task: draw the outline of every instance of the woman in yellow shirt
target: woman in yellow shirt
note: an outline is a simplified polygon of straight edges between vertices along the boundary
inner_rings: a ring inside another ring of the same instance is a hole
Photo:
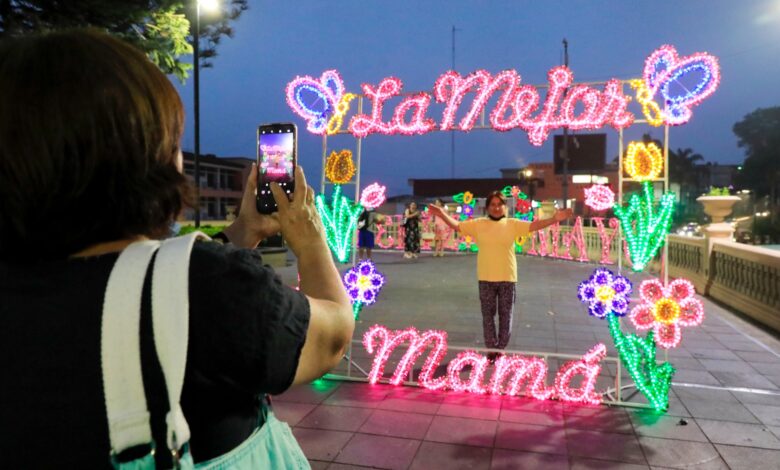
[[[557,210],[552,218],[530,222],[506,217],[507,210],[505,197],[498,191],[492,191],[486,199],[487,217],[478,218],[460,222],[453,219],[440,207],[431,204],[428,209],[452,228],[474,239],[479,248],[477,260],[477,273],[482,314],[485,346],[491,349],[505,349],[510,339],[517,275],[517,267],[514,244],[516,238],[544,228],[572,217],[571,209]],[[498,336],[496,333],[495,319],[497,313],[499,318]],[[498,352],[492,352],[488,356],[494,360]]]

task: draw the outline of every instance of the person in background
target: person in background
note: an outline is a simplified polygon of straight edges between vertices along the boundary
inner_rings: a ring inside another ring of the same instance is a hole
[[[448,226],[474,239],[479,248],[477,259],[477,275],[482,315],[485,347],[491,349],[505,349],[511,336],[513,312],[515,301],[517,277],[517,263],[514,248],[515,239],[572,217],[571,209],[557,210],[552,218],[528,222],[506,216],[507,210],[505,196],[499,191],[493,191],[486,197],[486,212],[487,216],[459,222],[451,218],[444,209],[435,205],[429,207],[432,214],[443,219]],[[487,356],[494,361],[499,353],[494,351]],[[498,334],[496,331],[495,318],[498,314]]]
[[[191,201],[194,187],[182,171],[181,137],[184,131],[184,108],[173,85],[142,51],[103,32],[77,30],[3,39],[0,43],[0,308],[0,367],[5,377],[0,394],[0,452],[4,468],[118,468],[120,461],[136,468],[139,461],[154,460],[158,469],[174,466],[166,434],[166,415],[171,411],[179,425],[182,409],[192,438],[174,445],[188,458],[216,465],[228,458],[237,465],[238,455],[230,452],[241,446],[241,457],[268,462],[270,452],[290,451],[293,460],[281,465],[307,469],[309,464],[287,428],[274,418],[263,397],[315,380],[339,363],[352,336],[354,321],[349,300],[327,246],[324,229],[301,167],[296,170],[296,188],[291,201],[276,183],[271,188],[280,211],[271,217],[255,211],[256,167],[250,171],[238,218],[221,235],[231,243],[196,242],[189,256],[187,352],[180,409],[170,409],[152,326],[152,290],[158,283],[147,268],[139,286],[126,292],[128,308],[139,315],[139,330],[125,331],[127,343],[138,343],[138,355],[126,357],[142,371],[146,413],[132,413],[134,429],[148,428],[152,442],[124,441],[129,446],[114,453],[104,392],[107,376],[116,376],[117,368],[103,374],[101,328],[105,321],[104,298],[115,263],[127,249],[144,250],[169,234],[170,224]],[[284,284],[253,248],[280,230],[297,259],[301,282],[300,293]],[[145,268],[147,260],[123,257]]]
[[[404,239],[405,251],[404,258],[417,258],[420,252],[420,215],[416,202],[412,201],[405,210],[404,215],[403,223],[405,230],[405,235]]]
[[[384,215],[378,213],[373,209],[364,209],[358,220],[358,246],[359,250],[358,257],[361,259],[371,259],[372,255],[372,251],[375,245],[375,239],[377,231],[377,223],[384,223],[385,219]]]
[[[434,236],[434,250],[433,257],[444,257],[444,240],[450,232],[450,230],[445,220],[441,216],[432,215],[432,219]],[[434,203],[435,206],[446,212],[446,209],[442,200],[437,198]]]

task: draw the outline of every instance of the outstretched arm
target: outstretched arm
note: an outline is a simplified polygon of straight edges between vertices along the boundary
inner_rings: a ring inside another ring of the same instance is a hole
[[[434,215],[442,218],[445,223],[454,230],[459,231],[459,222],[450,217],[444,209],[434,205],[428,206],[428,210]]]
[[[557,210],[552,217],[547,219],[539,220],[532,222],[529,229],[531,232],[540,230],[557,223],[572,217],[573,213],[571,209],[565,209],[561,210]]]

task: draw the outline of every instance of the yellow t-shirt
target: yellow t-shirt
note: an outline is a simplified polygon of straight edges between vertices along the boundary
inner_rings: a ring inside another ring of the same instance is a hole
[[[459,231],[465,235],[471,236],[479,247],[477,262],[477,275],[479,281],[504,282],[517,282],[517,266],[514,246],[515,238],[529,234],[531,223],[512,218],[505,217],[497,222],[485,217],[460,222]]]

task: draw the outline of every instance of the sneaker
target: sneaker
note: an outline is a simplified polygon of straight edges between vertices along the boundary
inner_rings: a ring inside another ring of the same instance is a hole
[[[404,253],[403,257],[407,259],[411,258],[411,257],[410,253],[406,252],[408,253]]]
[[[501,354],[502,353],[494,352],[489,352],[487,355],[488,360],[490,363],[494,363],[496,360]]]
[[[418,258],[418,254],[414,253],[411,255],[413,259],[414,257],[415,259]]]

